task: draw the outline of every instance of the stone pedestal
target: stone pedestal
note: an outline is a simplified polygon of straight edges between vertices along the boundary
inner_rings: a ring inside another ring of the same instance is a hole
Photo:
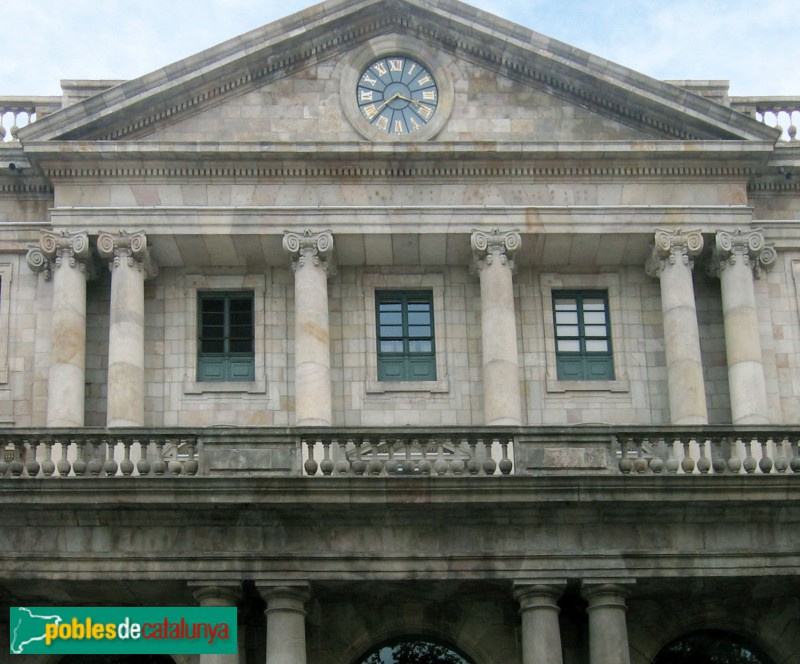
[[[310,596],[308,585],[286,587],[260,587],[259,589],[266,603],[267,634],[266,641],[266,664],[306,664],[306,649],[305,626],[306,611],[305,606]]]
[[[201,607],[236,607],[241,595],[241,589],[237,586],[213,586],[209,585],[200,587],[194,591],[194,596]],[[203,654],[199,655],[199,664],[240,664],[244,659],[241,652],[237,654]]]
[[[648,275],[659,277],[660,281],[671,423],[676,425],[707,424],[708,419],[697,316],[692,278],[693,258],[699,255],[703,247],[703,239],[699,230],[671,231],[656,229],[653,252],[646,266]]]
[[[563,592],[563,585],[548,585],[515,586],[514,594],[520,605],[522,636],[522,664],[562,664],[563,658],[560,634],[558,600]]]
[[[471,243],[474,254],[473,271],[480,274],[484,411],[484,423],[488,425],[518,425],[522,423],[516,324],[512,273],[514,266],[512,255],[521,245],[520,234],[515,231],[502,233],[497,229],[489,233],[477,230],[471,235]]]
[[[332,422],[332,398],[327,278],[336,270],[332,260],[333,238],[329,231],[316,233],[306,230],[303,234],[287,233],[283,239],[284,250],[290,254],[295,275],[295,410],[297,426],[330,426]]]
[[[590,662],[594,664],[630,664],[630,657],[626,618],[625,590],[621,586],[609,584],[595,585],[584,585],[583,593],[588,602]]]
[[[150,261],[144,232],[131,233],[120,232],[120,234],[100,233],[97,244],[100,255],[109,261],[109,268],[112,273],[110,315],[107,406],[107,427],[135,427],[144,425],[144,279],[155,274],[155,269]]]
[[[718,231],[711,272],[720,277],[732,418],[733,424],[769,424],[766,388],[753,280],[760,277],[764,270],[770,268],[776,259],[776,253],[773,247],[767,245],[760,230],[746,232],[738,231],[732,232]]]
[[[27,258],[28,265],[35,271],[44,273],[46,279],[53,277],[51,356],[48,379],[47,427],[80,427],[84,425],[86,330],[86,279],[92,272],[92,267],[89,239],[87,233],[61,234],[43,232],[38,246],[30,247]]]

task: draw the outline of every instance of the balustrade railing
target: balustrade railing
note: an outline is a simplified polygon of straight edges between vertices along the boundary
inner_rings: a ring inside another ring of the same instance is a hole
[[[17,140],[17,133],[19,129],[61,108],[61,97],[1,97],[0,102],[0,145]]]
[[[0,461],[0,478],[103,477],[129,477],[195,475],[199,471],[196,455],[197,440],[192,437],[175,437],[146,434],[99,434],[89,433],[51,434],[35,435],[10,433],[0,436],[0,447],[2,454]]]
[[[781,141],[800,141],[797,128],[800,123],[800,98],[792,97],[731,97],[731,106],[734,110],[752,117],[769,126],[781,129]]]
[[[394,427],[367,429],[239,428],[111,430],[99,429],[13,429],[0,432],[0,480],[61,478],[176,477],[341,477],[364,478],[451,477],[480,478],[513,476],[670,475],[724,475],[733,476],[800,475],[800,426],[743,427],[723,426],[655,426],[580,426],[572,427],[522,427],[450,428]]]

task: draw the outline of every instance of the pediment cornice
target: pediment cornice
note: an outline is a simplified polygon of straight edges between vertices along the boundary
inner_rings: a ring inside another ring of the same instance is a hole
[[[563,99],[642,130],[658,138],[685,140],[777,140],[777,131],[733,110],[667,83],[660,82],[454,0],[331,0],[246,34],[140,78],[119,85],[30,125],[19,133],[24,144],[33,140],[134,140],[148,134],[163,123],[172,123],[228,98],[289,75],[383,34],[407,35]]]

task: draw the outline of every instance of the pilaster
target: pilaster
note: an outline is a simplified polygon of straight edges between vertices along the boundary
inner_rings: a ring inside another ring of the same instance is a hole
[[[773,246],[767,244],[760,228],[749,231],[717,231],[711,273],[720,278],[732,416],[733,424],[769,424],[767,396],[753,280],[761,277],[775,262],[777,254]]]
[[[653,249],[646,265],[646,274],[659,278],[660,283],[671,424],[708,424],[708,419],[697,316],[692,275],[694,260],[702,251],[704,242],[699,229],[685,230],[681,229],[671,230],[656,229]]]
[[[497,228],[489,232],[474,230],[471,236],[473,257],[472,271],[479,273],[481,292],[481,324],[484,404],[484,423],[488,425],[518,425],[522,423],[522,408],[519,383],[519,362],[517,350],[517,332],[513,288],[514,253],[521,247],[521,236],[517,230],[502,232]]]
[[[85,387],[86,319],[86,280],[95,274],[87,232],[72,233],[43,231],[38,244],[28,248],[27,264],[34,272],[43,273],[46,280],[53,279],[52,331],[51,336],[51,358],[48,377],[47,427],[79,427],[84,425]]]
[[[99,234],[97,245],[100,256],[107,260],[112,275],[109,340],[107,427],[144,426],[144,281],[158,272],[150,258],[145,233],[141,231],[131,233],[120,231],[114,234],[103,232]]]
[[[286,232],[283,239],[283,248],[290,255],[295,276],[295,402],[296,426],[315,425],[330,426],[332,422],[332,397],[327,278],[336,271],[333,253],[334,247],[333,237],[330,231],[314,232],[307,229],[301,233]]]

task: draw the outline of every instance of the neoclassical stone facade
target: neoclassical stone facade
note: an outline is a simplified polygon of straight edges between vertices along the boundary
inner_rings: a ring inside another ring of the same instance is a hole
[[[177,664],[389,664],[394,646],[432,644],[469,664],[671,664],[670,645],[698,636],[743,645],[766,664],[800,663],[800,517],[800,186],[799,99],[735,98],[721,81],[656,81],[453,0],[330,0],[134,81],[64,81],[64,98],[0,98],[0,509],[0,650],[12,639],[7,606],[237,606],[238,655],[163,655]],[[61,664],[55,654],[29,657],[35,664]]]

